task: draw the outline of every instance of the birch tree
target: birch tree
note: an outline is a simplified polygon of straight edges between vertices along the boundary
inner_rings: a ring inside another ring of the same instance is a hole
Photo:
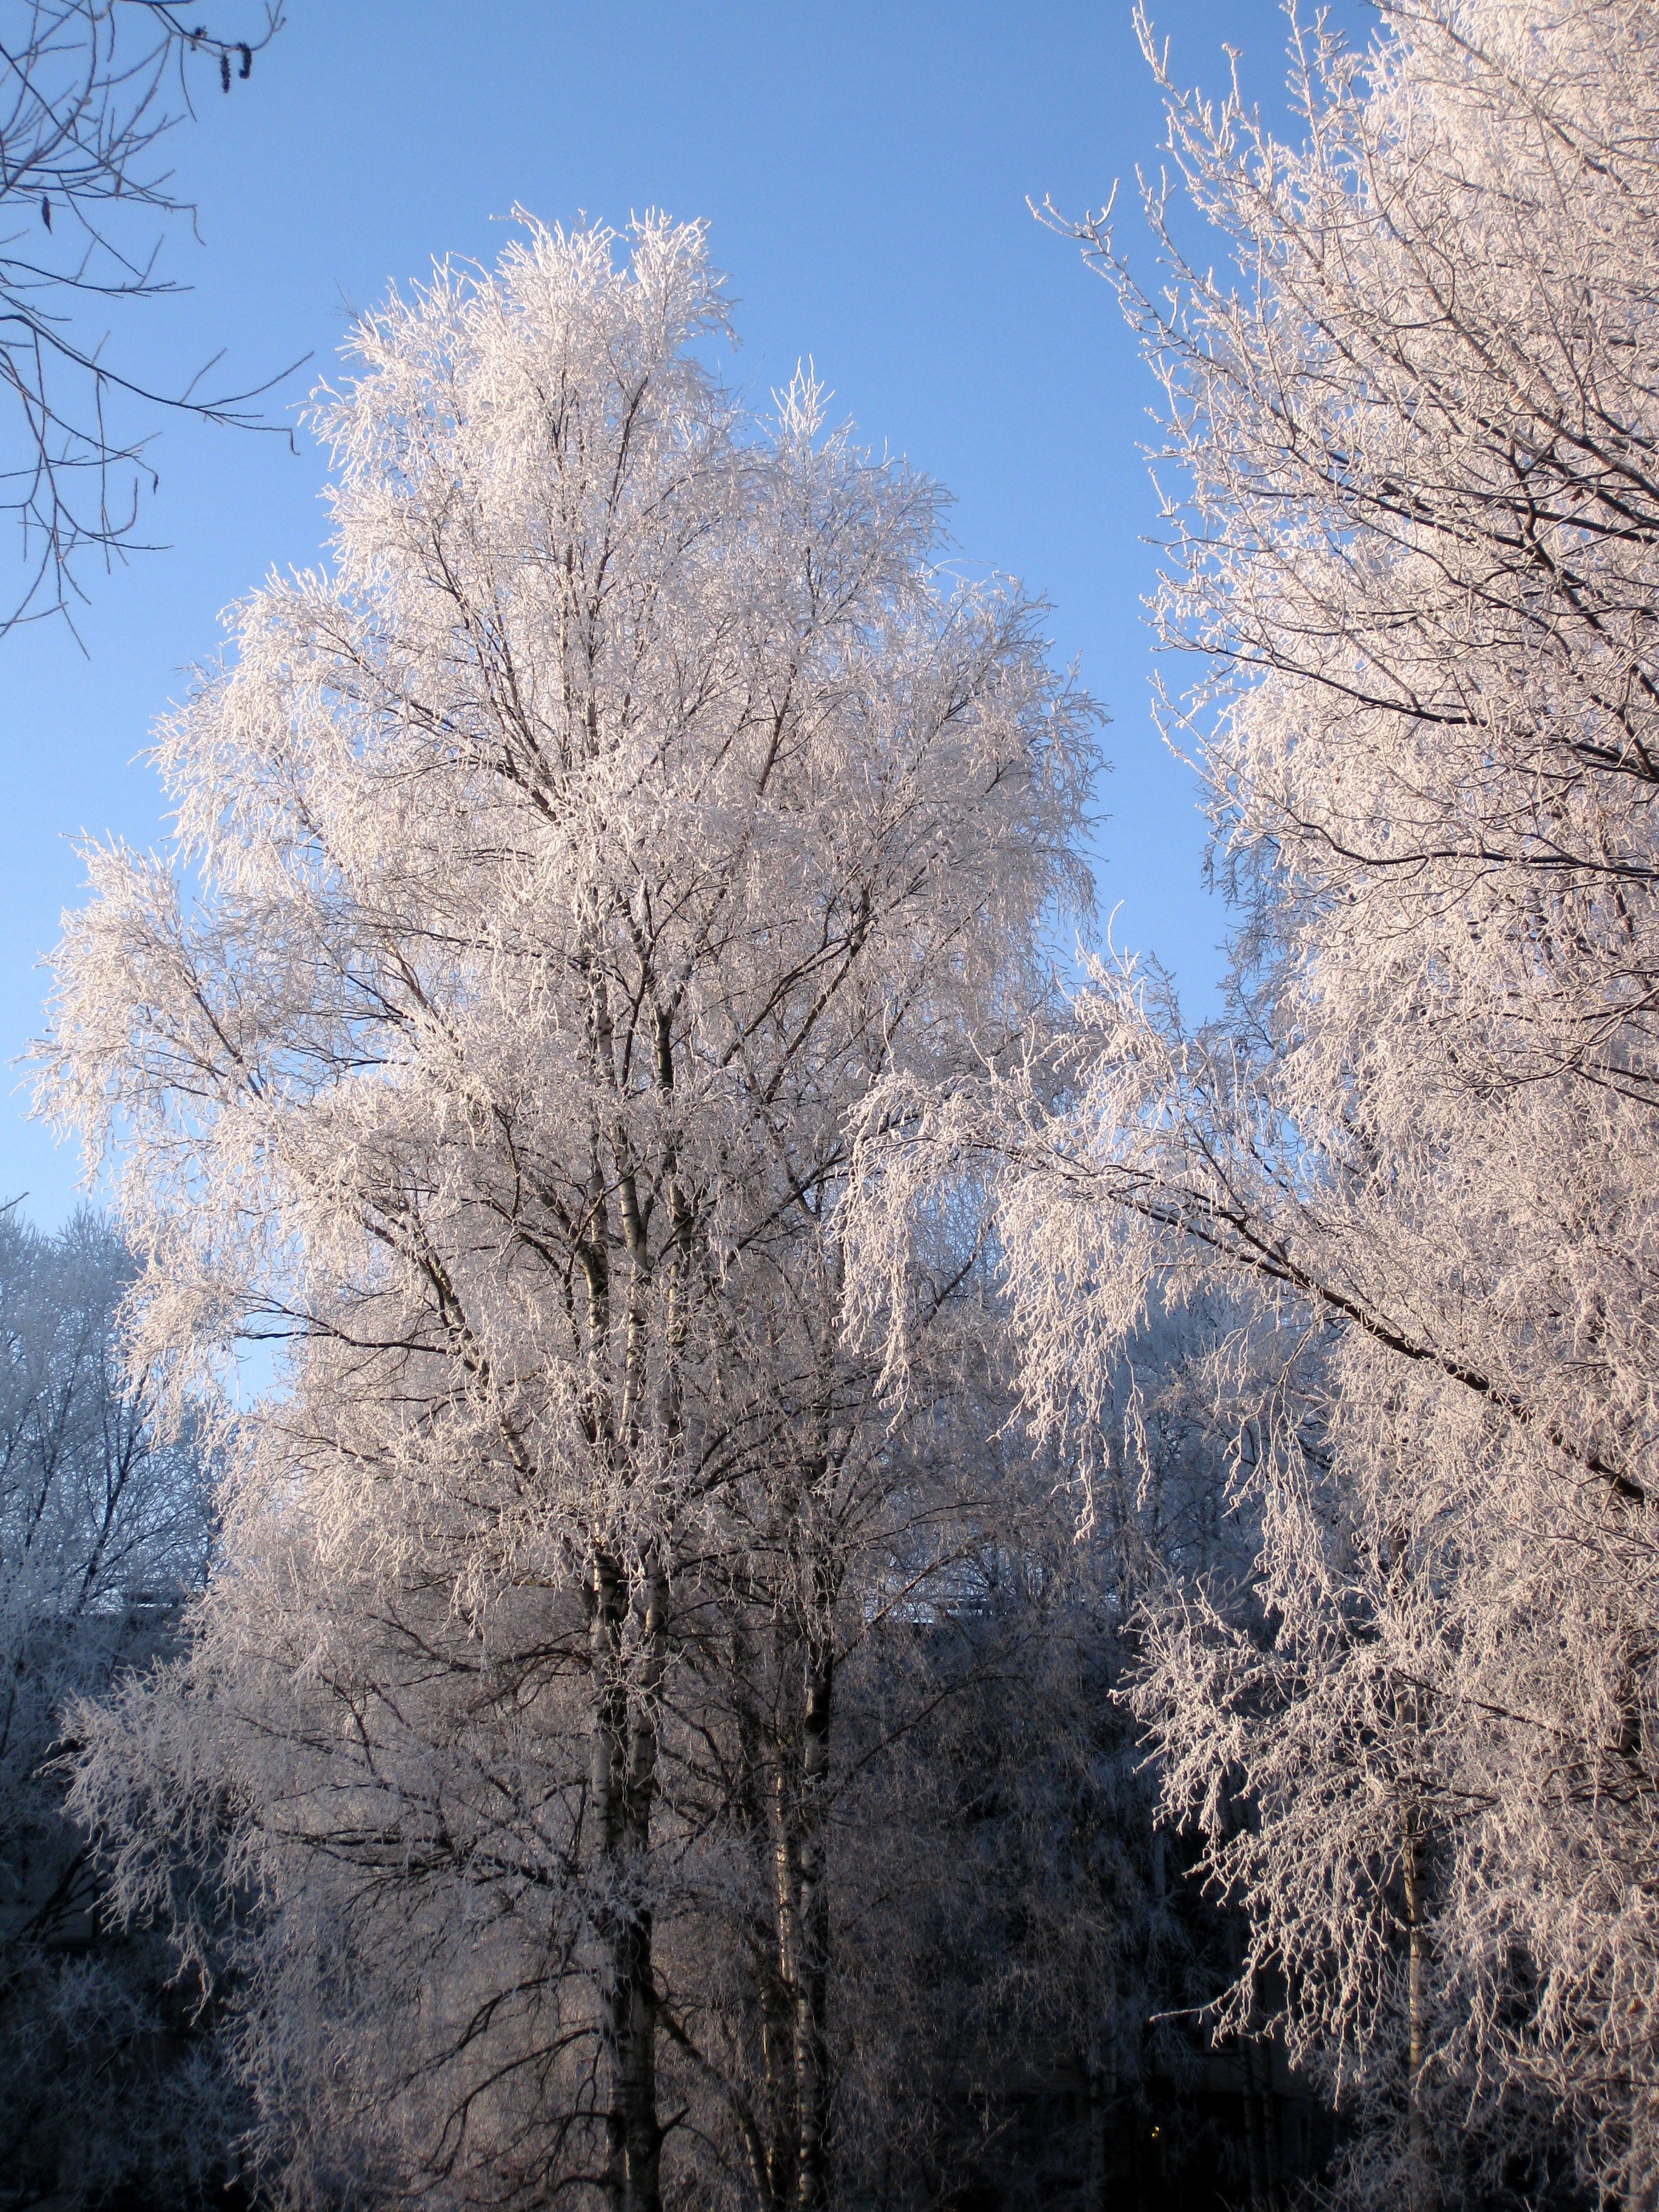
[[[1361,2198],[1424,2204],[1477,2188],[1465,2154],[1522,2160],[1563,2116],[1594,2183],[1647,2204],[1656,2185],[1653,2045],[1654,1425],[1653,1090],[1656,483],[1654,257],[1659,237],[1659,75],[1646,11],[1586,0],[1529,8],[1389,7],[1364,52],[1293,22],[1292,88],[1306,138],[1278,143],[1232,88],[1213,104],[1182,91],[1144,20],[1143,45],[1167,97],[1174,179],[1232,256],[1218,273],[1184,258],[1161,183],[1146,197],[1168,287],[1141,289],[1100,218],[1082,228],[1162,380],[1166,556],[1154,615],[1163,644],[1199,658],[1193,687],[1162,697],[1166,734],[1199,765],[1212,811],[1215,867],[1240,915],[1227,1016],[1194,1036],[1159,976],[1127,959],[1098,965],[1068,1050],[945,1101],[896,1080],[877,1108],[867,1243],[874,1280],[900,1267],[907,1212],[963,1161],[994,1176],[999,1239],[1030,1348],[1026,1388],[1039,1410],[1102,1375],[1148,1308],[1200,1288],[1251,1301],[1240,1321],[1220,1415],[1261,1547],[1253,1603],[1186,1588],[1155,1613],[1139,1711],[1164,1753],[1169,1808],[1204,1829],[1215,1881],[1245,1901],[1255,1932],[1236,2006],[1276,1985],[1291,2045],[1367,2118],[1349,2179]],[[1221,1801],[1243,1774],[1250,1822],[1230,1834]]]
[[[939,493],[826,425],[818,387],[799,378],[769,422],[752,421],[704,364],[726,318],[700,229],[650,217],[628,234],[530,228],[495,272],[447,269],[360,326],[355,380],[318,405],[337,462],[331,571],[270,583],[236,613],[233,658],[162,730],[157,754],[179,822],[170,858],[92,849],[93,902],[67,923],[44,1095],[99,1158],[119,1140],[121,1207],[141,1253],[136,1344],[166,1352],[176,1389],[209,1394],[238,1331],[282,1338],[282,1387],[239,1422],[224,1567],[205,1596],[190,1663],[106,1720],[81,1788],[131,1906],[162,1909],[181,1850],[272,1901],[268,1936],[248,1950],[241,2049],[288,2190],[538,2203],[561,2187],[647,2212],[696,2119],[659,2092],[661,2066],[696,2072],[670,1935],[675,1825],[700,1575],[771,1581],[790,1679],[777,1906],[791,2101],[781,2201],[825,2201],[823,1820],[842,1544],[836,1516],[896,1440],[870,1364],[843,1350],[840,1206],[858,1103],[893,1066],[940,1082],[1017,1031],[1046,999],[1048,921],[1088,893],[1074,848],[1092,756],[1092,708],[1048,667],[1033,606],[1009,585],[958,586],[940,570]]]

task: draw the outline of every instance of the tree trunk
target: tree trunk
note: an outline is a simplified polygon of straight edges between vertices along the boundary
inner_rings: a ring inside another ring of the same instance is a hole
[[[799,1833],[798,1945],[795,1985],[795,2056],[799,2149],[796,2202],[801,2212],[818,2212],[829,2197],[829,2060],[827,2033],[828,1989],[830,1942],[827,1860],[830,1730],[834,1662],[829,1605],[817,1588],[806,1644]]]
[[[763,1717],[755,1696],[759,1678],[754,1650],[740,1621],[732,1621],[728,1662],[733,1690],[739,1754],[737,1799],[743,1827],[758,1863],[770,1868],[772,1912],[769,1926],[757,1925],[752,1936],[758,2013],[760,2075],[763,2088],[759,2109],[743,2122],[757,2203],[763,2212],[782,2212],[793,2187],[794,2167],[792,1973],[793,1871],[783,1784],[784,1762],[772,1710]]]
[[[615,2212],[660,2212],[659,2169],[660,2131],[657,2118],[655,2077],[655,1998],[652,1962],[652,1923],[650,1911],[637,1908],[618,1915],[607,1934],[605,1978],[605,2037],[611,2061],[611,2087],[606,2124],[606,2196]]]
[[[665,1583],[659,1568],[647,1575],[640,1639],[640,1695],[630,1700],[622,1648],[625,1591],[620,1562],[601,1553],[594,1557],[590,1582],[590,1652],[595,1694],[591,1784],[602,1892],[595,1922],[599,1955],[600,2033],[607,2083],[605,2191],[611,2212],[660,2212],[659,2142],[655,2083],[656,1999],[652,1952],[653,1917],[643,1895],[656,1776],[654,1700],[661,1674]]]
[[[1408,2212],[1435,2212],[1438,2197],[1430,2132],[1423,2106],[1421,2075],[1425,2056],[1427,1984],[1431,1956],[1425,1840],[1422,1817],[1416,1807],[1407,1807],[1402,1813],[1402,1869],[1407,1927],[1408,2136]]]

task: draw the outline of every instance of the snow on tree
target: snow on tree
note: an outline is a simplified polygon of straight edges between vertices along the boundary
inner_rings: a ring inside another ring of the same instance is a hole
[[[1193,1035],[1161,978],[1123,960],[1098,966],[1066,1052],[1034,1051],[972,1091],[941,1095],[895,1071],[875,1103],[861,1246],[870,1311],[902,1277],[908,1219],[966,1169],[990,1182],[997,1243],[1026,1335],[1028,1396],[1052,1419],[1103,1380],[1150,1306],[1208,1294],[1246,1302],[1213,1370],[1241,1505],[1260,1530],[1254,1591],[1178,1584],[1151,1614],[1139,1711],[1163,1750],[1170,1811],[1203,1826],[1214,1882],[1249,1910],[1253,1938],[1228,2020],[1273,2021],[1356,2114],[1352,2189],[1379,2204],[1473,2192],[1481,2160],[1521,2186],[1559,2117],[1597,2185],[1646,2204],[1659,2185],[1659,2071],[1653,2039],[1659,1595],[1655,1585],[1656,1170],[1659,450],[1659,54],[1647,10],[1612,0],[1431,0],[1390,8],[1364,53],[1293,25],[1301,146],[1278,143],[1232,90],[1217,105],[1182,93],[1142,21],[1187,198],[1227,241],[1233,270],[1206,273],[1184,256],[1160,185],[1146,199],[1169,275],[1161,294],[1137,286],[1101,217],[1082,229],[1163,380],[1168,545],[1155,617],[1164,645],[1200,656],[1194,688],[1164,702],[1166,733],[1200,766],[1214,822],[1214,861],[1241,914],[1227,1015]]]
[[[819,388],[798,378],[770,422],[751,420],[704,364],[726,320],[701,231],[651,216],[629,233],[529,229],[494,273],[448,269],[359,326],[356,379],[318,407],[337,461],[332,571],[270,583],[236,612],[234,657],[162,730],[158,755],[179,823],[169,860],[93,848],[93,903],[67,922],[44,1097],[99,1158],[119,1140],[121,1212],[145,1264],[135,1293],[137,1357],[160,1357],[176,1393],[211,1395],[239,1331],[283,1340],[280,1386],[236,1422],[223,1562],[198,1613],[193,1653],[161,1689],[137,1687],[101,1725],[80,1788],[130,1907],[165,1907],[181,1854],[270,1908],[249,1944],[240,2049],[292,2196],[343,2187],[527,2203],[568,2183],[631,2209],[660,2202],[662,2160],[702,2156],[689,2082],[743,2075],[698,2030],[699,1965],[674,1947],[696,1747],[710,1664],[744,1681],[741,1632],[765,1615],[787,1692],[764,1767],[775,1802],[757,1844],[774,1890],[788,2199],[815,2205],[828,2189],[826,1826],[840,1644],[855,1557],[881,1558],[897,1498],[927,1494],[928,1435],[896,1428],[872,1364],[844,1346],[840,1215],[855,1116],[884,1072],[947,1085],[1046,1003],[1050,922],[1088,896],[1074,848],[1092,761],[1093,709],[1048,669],[1030,602],[941,572],[939,492],[824,425]],[[948,1350],[971,1239],[932,1297]]]
[[[185,2204],[216,2194],[225,2175],[216,2157],[234,2129],[234,2102],[203,2037],[187,2034],[188,1994],[167,1990],[175,1961],[159,1937],[118,1938],[100,1923],[100,1893],[86,1843],[64,1816],[64,1714],[70,1701],[107,1693],[114,1680],[165,1651],[185,1598],[205,1576],[212,1533],[210,1469],[191,1438],[158,1431],[151,1393],[126,1388],[118,1333],[121,1300],[134,1272],[129,1254],[106,1223],[85,1212],[50,1237],[21,1222],[15,1205],[0,1214],[0,2160],[19,2191],[79,2207],[124,2189]]]

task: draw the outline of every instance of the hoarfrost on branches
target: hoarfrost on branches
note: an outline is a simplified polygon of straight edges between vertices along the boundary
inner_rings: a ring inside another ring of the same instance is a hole
[[[132,1261],[107,1224],[84,1212],[52,1237],[24,1225],[15,1206],[0,1213],[0,1972],[6,1995],[0,2045],[0,2155],[17,2191],[79,2207],[137,2187],[181,2205],[206,2200],[224,2182],[223,2147],[236,2126],[235,2103],[203,2034],[191,2033],[190,1991],[169,1987],[175,1960],[155,1935],[116,1936],[104,1923],[92,1850],[64,1815],[66,1709],[164,1656],[175,1638],[182,1606],[206,1577],[213,1532],[210,1467],[191,1436],[160,1430],[150,1390],[126,1387],[118,1328]]]
[[[156,388],[120,361],[109,331],[87,328],[87,317],[179,289],[160,269],[161,237],[171,222],[195,217],[163,163],[165,142],[210,82],[228,94],[283,25],[277,0],[253,0],[201,22],[164,0],[6,0],[0,10],[0,212],[8,226],[0,245],[0,386],[11,423],[6,465],[0,468],[0,510],[21,525],[21,579],[0,604],[0,635],[17,622],[71,613],[87,553],[111,559],[138,547],[140,497],[157,482],[145,453],[153,433],[134,426],[133,409],[190,415],[217,425],[273,429],[252,407],[276,379],[247,391],[212,390],[213,361],[188,380]]]
[[[1573,2130],[1586,2174],[1635,2204],[1659,2185],[1659,2071],[1654,2061],[1656,1658],[1656,1085],[1659,320],[1659,57],[1648,11],[1613,0],[1390,7],[1363,54],[1294,22],[1292,87],[1307,137],[1279,144],[1232,91],[1214,105],[1182,92],[1143,19],[1180,185],[1232,250],[1232,270],[1206,273],[1183,258],[1160,182],[1145,195],[1168,274],[1160,293],[1139,287],[1103,218],[1081,227],[1163,381],[1166,555],[1155,616],[1164,645],[1200,658],[1193,689],[1162,696],[1166,734],[1200,765],[1212,810],[1214,866],[1241,915],[1227,1015],[1194,1035],[1157,972],[1109,958],[1078,1006],[1075,1036],[945,1096],[895,1070],[872,1105],[860,1245],[867,1317],[894,1310],[911,1221],[945,1188],[983,1187],[1027,1347],[1027,1399],[1051,1423],[1088,1407],[1150,1309],[1203,1297],[1240,1302],[1212,1356],[1215,1401],[1258,1561],[1246,1583],[1176,1583],[1148,1613],[1138,1710],[1163,1755],[1169,1812],[1203,1830],[1213,1882],[1249,1912],[1252,1941],[1227,2019],[1273,2022],[1357,2115],[1350,2187],[1379,2204],[1474,2191],[1482,2161],[1514,2187],[1540,2180],[1558,2124]]]
[[[746,2166],[764,2202],[824,2200],[831,2119],[828,1875],[838,1669],[973,1552],[978,1508],[938,1414],[947,1379],[999,1391],[972,1237],[941,1221],[917,1327],[918,1411],[901,1417],[844,1334],[842,1204],[859,1105],[890,1070],[947,1087],[1048,1004],[1050,923],[1089,895],[1074,849],[1092,758],[1093,708],[1048,669],[1034,606],[1010,585],[957,585],[940,567],[939,494],[904,466],[863,453],[803,376],[756,422],[702,364],[726,317],[700,228],[649,217],[628,234],[529,227],[495,272],[447,268],[360,326],[354,379],[316,411],[336,459],[332,570],[270,582],[235,613],[233,657],[163,729],[157,752],[179,823],[169,859],[91,848],[92,903],[67,922],[43,1092],[98,1158],[119,1136],[122,1213],[145,1265],[135,1292],[137,1354],[160,1358],[177,1400],[211,1402],[239,1330],[281,1340],[282,1387],[231,1425],[225,1561],[197,1613],[191,1656],[161,1686],[136,1686],[100,1726],[79,1786],[128,1906],[179,1914],[179,1856],[268,1908],[242,1957],[241,2055],[292,2196],[358,2188],[527,2203],[564,2184],[654,2207],[665,2158]],[[684,1900],[698,1881],[730,1894],[737,1948],[685,1948]]]

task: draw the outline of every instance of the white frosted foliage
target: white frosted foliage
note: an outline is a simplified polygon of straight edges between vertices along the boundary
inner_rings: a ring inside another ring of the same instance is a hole
[[[1567,2135],[1600,2183],[1644,2204],[1659,2185],[1659,2058],[1656,2053],[1659,1585],[1659,50],[1648,10],[1608,0],[1390,7],[1364,54],[1293,24],[1292,85],[1306,139],[1276,143],[1235,91],[1213,106],[1181,92],[1142,25],[1169,106],[1173,170],[1231,261],[1210,272],[1184,258],[1159,185],[1146,196],[1168,282],[1143,290],[1101,218],[1081,233],[1162,377],[1165,556],[1155,617],[1164,646],[1200,656],[1194,688],[1163,696],[1165,733],[1200,766],[1212,815],[1215,865],[1240,914],[1227,1013],[1194,1035],[1155,969],[1109,959],[1078,1006],[1074,1038],[944,1099],[898,1073],[872,1105],[860,1244],[872,1317],[890,1311],[912,1221],[945,1184],[984,1190],[1023,1329],[1031,1405],[1076,1431],[1152,1309],[1205,1300],[1224,1314],[1206,1369],[1256,1566],[1249,1578],[1170,1585],[1147,1613],[1138,1711],[1162,1755],[1169,1813],[1202,1827],[1215,1885],[1246,1911],[1250,1947],[1225,2026],[1279,2028],[1355,2114],[1349,2185],[1362,2202],[1459,2201],[1481,2164]]]
[[[701,230],[650,217],[626,234],[528,228],[494,273],[446,270],[359,327],[353,380],[317,410],[336,459],[331,568],[269,584],[234,612],[230,656],[162,730],[157,753],[179,824],[165,860],[94,848],[92,903],[67,921],[43,1093],[98,1156],[119,1139],[121,1212],[146,1266],[135,1295],[138,1354],[209,1400],[239,1331],[283,1338],[279,1388],[237,1421],[225,1552],[186,1667],[110,1717],[81,1788],[137,1904],[184,1848],[268,1910],[242,2047],[295,2195],[356,2185],[544,2202],[561,2175],[586,2171],[618,2206],[658,2201],[658,2045],[696,2011],[653,1927],[667,1908],[654,1836],[697,1574],[743,1575],[735,1496],[769,1499],[748,1536],[809,1679],[782,1942],[796,1993],[802,2203],[822,2181],[819,1832],[811,1702],[842,1553],[826,1534],[889,1463],[891,1415],[843,1350],[839,1214],[854,1114],[889,1070],[938,1082],[1018,1030],[1047,993],[1047,921],[1088,896],[1073,848],[1092,759],[1092,709],[1049,671],[1032,605],[1006,584],[958,585],[940,568],[939,493],[825,422],[820,388],[799,377],[767,421],[751,419],[703,364],[726,320]]]

